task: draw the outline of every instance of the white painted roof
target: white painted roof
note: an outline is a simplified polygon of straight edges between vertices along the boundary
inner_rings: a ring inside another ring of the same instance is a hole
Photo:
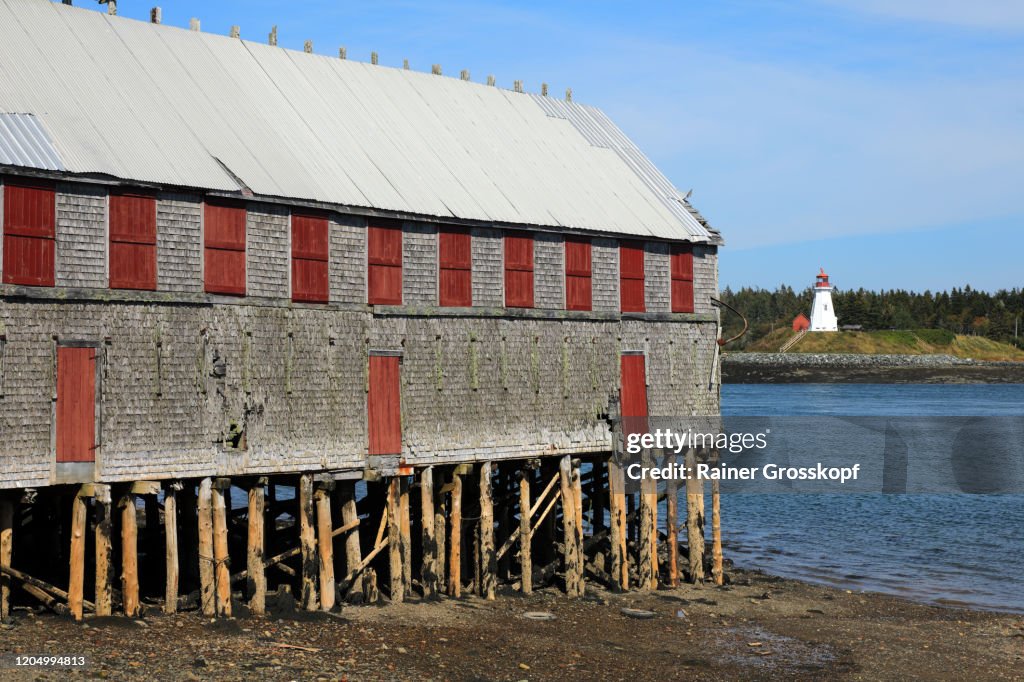
[[[694,216],[677,190],[601,111],[582,105],[429,74],[292,51],[228,37],[145,23],[42,0],[0,0],[0,164],[108,176],[124,180],[229,192],[249,189],[255,195],[475,221],[571,228],[690,241],[718,241],[718,236]],[[28,133],[36,146],[13,153]]]

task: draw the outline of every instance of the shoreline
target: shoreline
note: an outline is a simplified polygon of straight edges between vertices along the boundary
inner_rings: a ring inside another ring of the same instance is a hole
[[[19,614],[18,624],[4,629],[0,650],[7,655],[36,653],[86,655],[91,661],[83,676],[113,679],[170,679],[527,680],[593,679],[597,680],[696,679],[907,679],[947,679],[954,673],[962,679],[1020,679],[1024,674],[1024,619],[1021,615],[915,602],[883,594],[846,590],[734,568],[729,586],[687,586],[650,592],[613,593],[591,583],[584,598],[569,599],[553,586],[525,596],[505,589],[494,602],[475,597],[383,606],[345,607],[340,615],[281,610],[271,616],[211,621],[191,612],[167,617],[152,609],[142,621],[113,618],[87,619],[84,626],[56,616]],[[65,670],[5,669],[6,679],[65,679]],[[640,619],[624,614],[622,608],[650,612]],[[546,614],[543,620],[530,619],[529,613]]]
[[[751,353],[731,352],[722,356],[722,383],[740,384],[761,383],[874,383],[897,384],[989,384],[1024,383],[1024,363],[1016,362],[971,360],[947,355],[878,355],[799,353]]]

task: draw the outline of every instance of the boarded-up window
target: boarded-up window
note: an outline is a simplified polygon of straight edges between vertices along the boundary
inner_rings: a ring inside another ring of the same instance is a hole
[[[292,214],[292,300],[298,302],[325,303],[329,301],[329,224],[326,215],[309,213],[301,214]]]
[[[465,307],[472,306],[472,270],[471,235],[466,230],[444,229],[439,234],[439,302],[441,306]]]
[[[632,433],[643,433],[648,431],[648,408],[646,378],[645,357],[641,354],[622,354],[621,359],[621,411],[623,419],[623,432],[627,434]]]
[[[368,227],[368,303],[372,305],[400,305],[402,301],[402,231],[400,225],[376,223]]]
[[[399,368],[399,357],[392,355],[371,355],[369,359],[369,385],[367,409],[369,442],[369,455],[392,455],[401,454],[402,449]]]
[[[566,303],[566,309],[573,310],[588,311],[592,310],[592,276],[591,243],[589,239],[581,238],[566,238],[565,245]]]
[[[54,286],[55,228],[55,192],[53,183],[8,179],[4,184],[3,273],[3,283],[36,286]]]
[[[95,446],[96,348],[59,347],[57,359],[56,448],[56,462],[95,462]]]
[[[642,242],[623,242],[620,246],[620,299],[622,312],[645,312],[644,247]]]
[[[132,193],[117,193],[110,196],[109,214],[110,264],[110,287],[120,289],[156,290],[157,286],[156,222],[156,198],[151,195]]]
[[[532,234],[524,233],[510,233],[505,236],[504,243],[505,283],[505,303],[507,307],[533,308],[534,304],[534,246]]]
[[[692,245],[686,244],[673,245],[671,256],[671,300],[672,312],[683,313],[694,313],[694,278]]]
[[[206,292],[243,296],[246,292],[246,211],[245,206],[234,202],[207,201],[204,213],[205,246],[204,257],[204,270],[205,288]]]

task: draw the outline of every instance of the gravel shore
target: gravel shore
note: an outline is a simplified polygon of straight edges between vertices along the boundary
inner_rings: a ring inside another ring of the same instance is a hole
[[[922,679],[1007,680],[1024,678],[1024,620],[1022,616],[918,604],[883,595],[853,592],[740,571],[732,573],[733,584],[723,588],[690,586],[650,593],[615,594],[591,586],[584,599],[569,599],[553,588],[527,596],[506,593],[491,603],[475,597],[380,607],[351,607],[336,615],[284,612],[275,616],[211,622],[194,613],[165,616],[155,612],[137,621],[114,618],[90,619],[83,626],[55,616],[20,613],[16,624],[0,633],[0,648],[9,664],[11,654],[70,654],[87,656],[88,666],[79,672],[7,667],[2,677],[13,680],[61,680],[70,677],[122,680],[663,680],[683,678],[697,680],[889,680]],[[651,613],[627,615],[622,609],[637,609]],[[539,621],[525,616],[534,611],[545,615]]]

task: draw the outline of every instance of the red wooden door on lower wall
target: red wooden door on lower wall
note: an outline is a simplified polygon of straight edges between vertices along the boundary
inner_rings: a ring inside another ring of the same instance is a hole
[[[369,455],[400,455],[402,450],[400,395],[399,357],[391,355],[371,355],[369,359],[369,380],[368,407]]]
[[[648,430],[648,404],[646,386],[645,356],[641,354],[623,354],[621,358],[621,413],[623,417],[623,430],[625,434],[645,432]]]
[[[57,361],[56,445],[56,462],[62,463],[95,461],[96,348],[59,347]]]

